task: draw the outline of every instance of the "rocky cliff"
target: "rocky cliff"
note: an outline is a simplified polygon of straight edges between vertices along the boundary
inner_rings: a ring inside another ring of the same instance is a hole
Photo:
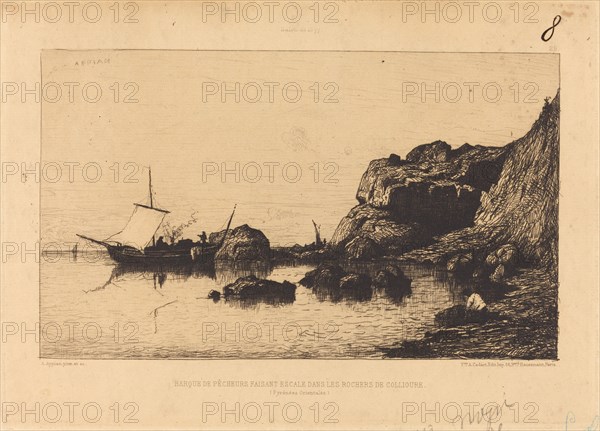
[[[339,224],[329,244],[345,257],[363,259],[386,255],[397,255],[419,249],[405,256],[420,260],[427,259],[437,261],[457,252],[480,248],[491,248],[504,243],[516,244],[525,262],[545,265],[557,263],[558,193],[559,98],[558,94],[552,102],[547,101],[538,119],[524,137],[503,147],[463,146],[453,150],[446,142],[438,141],[416,147],[402,161],[398,155],[372,161],[361,180],[356,197],[359,203]]]
[[[388,254],[397,255],[428,244],[435,235],[472,225],[483,193],[488,191],[497,181],[509,146],[502,148],[465,145],[453,150],[446,142],[437,141],[432,143],[419,146],[412,150],[404,161],[394,154],[387,158],[372,161],[361,180],[356,197],[359,203],[339,224],[330,242],[331,246],[351,258],[364,259]]]
[[[497,232],[496,243],[511,243],[516,245],[523,260],[534,264],[549,265],[556,265],[558,260],[558,204],[559,182],[559,128],[560,98],[558,93],[551,103],[547,102],[538,119],[526,135],[514,143],[505,162],[498,181],[482,198],[482,202],[475,219],[475,227],[483,232]]]

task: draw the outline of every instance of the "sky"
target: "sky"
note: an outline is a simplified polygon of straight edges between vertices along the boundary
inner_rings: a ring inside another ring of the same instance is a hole
[[[42,103],[42,165],[50,176],[57,164],[63,176],[50,182],[42,174],[42,242],[75,242],[75,232],[105,238],[122,229],[131,213],[133,202],[148,203],[148,170],[151,166],[155,204],[172,211],[167,220],[174,225],[188,221],[192,213],[197,220],[184,230],[186,238],[223,228],[234,204],[238,205],[233,226],[245,223],[262,230],[275,246],[313,241],[312,218],[322,226],[323,237],[330,238],[340,219],[356,204],[355,193],[369,161],[396,153],[403,157],[415,146],[440,139],[455,147],[465,143],[502,146],[524,135],[538,116],[545,97],[554,97],[559,86],[559,55],[550,54],[485,54],[370,52],[131,51],[127,50],[78,51],[50,50],[42,52],[42,86],[46,91]],[[72,178],[68,176],[68,165],[74,166]],[[99,168],[103,176],[95,180]]]

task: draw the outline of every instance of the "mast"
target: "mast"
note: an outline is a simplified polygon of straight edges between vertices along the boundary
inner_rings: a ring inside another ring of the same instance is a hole
[[[220,249],[224,243],[228,232],[234,215],[237,205],[236,203],[234,206],[234,208],[230,217],[224,234],[220,244],[219,247]]]
[[[151,171],[151,167],[149,167],[149,188],[150,208],[153,208],[153,195],[152,190]],[[156,244],[155,239],[155,235],[153,235],[152,238],[152,245],[155,246]]]
[[[312,222],[314,226],[316,238],[315,245],[317,246],[321,246],[322,244],[322,242],[320,234],[320,226],[317,225],[313,219]]]
[[[151,169],[149,166],[149,192],[150,204],[150,208],[153,208],[153,201],[152,190],[151,173]]]

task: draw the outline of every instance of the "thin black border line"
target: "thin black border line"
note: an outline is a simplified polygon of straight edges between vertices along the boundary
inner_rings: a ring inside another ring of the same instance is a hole
[[[40,179],[39,192],[39,234],[40,250],[38,296],[38,315],[40,332],[39,337],[38,359],[52,361],[179,361],[238,361],[242,362],[249,361],[308,361],[312,362],[325,361],[357,361],[380,362],[427,361],[470,361],[474,362],[491,361],[510,361],[530,363],[541,361],[555,363],[559,362],[558,347],[559,332],[557,336],[557,357],[549,359],[539,359],[497,358],[491,357],[482,359],[472,358],[452,358],[448,357],[434,358],[391,358],[381,357],[359,358],[192,358],[150,358],[146,357],[108,358],[54,358],[42,357],[41,352],[42,339],[41,334],[41,235],[42,231],[41,224],[42,217],[41,198],[42,181]],[[53,48],[40,50],[40,86],[43,82],[42,67],[42,53],[48,51],[72,52],[113,51],[149,51],[172,52],[288,52],[293,53],[300,52],[323,53],[366,53],[449,54],[466,54],[527,55],[545,55],[558,56],[558,86],[560,92],[561,86],[561,53],[541,52],[455,51],[393,51],[387,50],[383,51],[371,50],[280,50],[220,49],[146,49],[124,48],[112,49],[108,48],[74,49]],[[42,113],[43,97],[40,101],[40,167],[42,162]],[[559,121],[559,143],[560,141],[560,119]]]
[[[2,247],[3,241],[2,243],[3,215],[5,206],[2,199],[3,197],[2,191],[4,188],[3,184],[0,178],[0,247]],[[2,156],[2,149],[3,143],[1,138],[2,136],[2,113],[4,106],[0,98],[0,165],[3,161]],[[0,251],[0,314],[3,309],[3,304],[2,299],[3,295],[2,270],[3,264],[1,260],[2,256]],[[1,36],[2,32],[0,29],[0,86],[2,82],[2,38]],[[2,341],[0,338],[0,376],[3,375],[4,365],[5,361],[1,361],[3,357],[2,354]],[[41,292],[41,284],[38,282],[38,291]],[[0,391],[2,391],[1,387]],[[41,184],[40,189],[41,191]]]
[[[293,53],[298,52],[321,53],[384,53],[417,54],[485,54],[508,55],[549,55],[553,56],[557,55],[560,57],[561,53],[558,52],[522,51],[509,52],[505,51],[421,51],[401,50],[356,50],[326,49],[322,50],[314,49],[224,49],[181,48],[173,49],[151,48],[93,48],[81,49],[59,48],[42,48],[41,52],[49,51],[72,52],[112,51],[148,51],[171,52],[288,52]]]
[[[40,250],[40,256],[38,274],[38,324],[40,333],[39,336],[38,359],[42,359],[42,330],[41,323],[42,319],[41,312],[41,294],[42,272],[42,227],[42,179],[40,175],[40,181],[38,201],[39,202],[38,215],[38,238]],[[40,169],[42,169],[43,157],[42,158],[43,141],[42,143],[43,135],[43,131],[42,127],[43,119],[43,97],[40,98],[40,118],[39,122],[40,126],[40,135],[39,139],[40,147],[39,151],[40,163]],[[43,71],[42,52],[40,52],[39,60],[40,64],[40,90],[42,93]]]

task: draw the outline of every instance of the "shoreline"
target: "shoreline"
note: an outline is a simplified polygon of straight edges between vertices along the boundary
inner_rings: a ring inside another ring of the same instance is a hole
[[[429,358],[476,359],[557,360],[558,327],[555,325],[558,320],[558,285],[555,274],[550,274],[543,268],[518,269],[518,274],[506,279],[505,284],[512,289],[502,297],[488,302],[489,312],[498,313],[498,318],[482,323],[472,323],[441,325],[437,330],[425,333],[422,339],[414,341],[403,341],[391,347],[382,347],[385,358],[404,358],[425,359]]]

